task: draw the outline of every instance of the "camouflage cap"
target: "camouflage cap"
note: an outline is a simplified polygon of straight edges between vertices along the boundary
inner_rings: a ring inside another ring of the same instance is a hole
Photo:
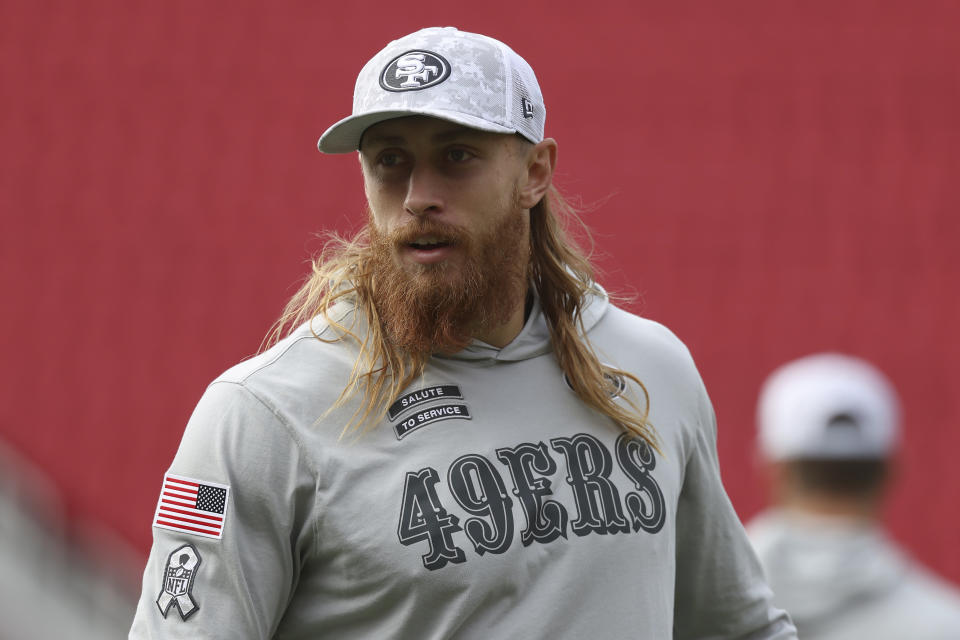
[[[427,115],[481,130],[507,134],[517,133],[534,143],[543,141],[546,110],[538,83],[530,65],[502,42],[483,35],[460,31],[452,27],[435,27],[421,30],[391,42],[365,65],[358,76],[354,93],[352,114],[333,125],[319,138],[318,149],[325,153],[347,153],[358,149],[363,132],[372,125],[385,120],[412,115]]]

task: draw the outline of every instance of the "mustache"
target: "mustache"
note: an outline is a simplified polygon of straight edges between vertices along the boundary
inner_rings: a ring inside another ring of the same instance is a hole
[[[468,234],[456,225],[426,218],[422,218],[391,231],[386,236],[387,240],[396,245],[407,245],[426,235],[435,236],[443,242],[450,244],[461,244],[467,242]]]

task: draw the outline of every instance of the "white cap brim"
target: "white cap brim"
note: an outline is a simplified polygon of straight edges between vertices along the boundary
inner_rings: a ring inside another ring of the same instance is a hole
[[[382,121],[409,116],[420,115],[432,117],[463,125],[470,128],[496,133],[510,134],[518,133],[517,129],[505,127],[466,113],[446,110],[409,108],[401,110],[388,110],[367,112],[361,115],[349,116],[334,124],[322,134],[318,141],[318,151],[329,154],[349,153],[358,150],[363,134],[369,127]]]

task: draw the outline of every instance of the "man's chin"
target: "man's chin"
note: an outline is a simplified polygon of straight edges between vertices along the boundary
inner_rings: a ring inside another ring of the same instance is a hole
[[[445,261],[425,264],[419,263],[407,263],[403,264],[400,271],[411,287],[424,292],[437,288],[459,290],[465,288],[467,284],[462,266],[452,262]]]

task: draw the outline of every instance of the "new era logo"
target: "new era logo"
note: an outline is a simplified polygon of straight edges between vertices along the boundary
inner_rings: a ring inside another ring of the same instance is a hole
[[[526,97],[521,97],[522,114],[524,118],[534,118],[534,107],[533,103],[529,101]]]
[[[153,523],[156,527],[218,539],[222,537],[229,491],[229,486],[176,475],[166,474]]]

